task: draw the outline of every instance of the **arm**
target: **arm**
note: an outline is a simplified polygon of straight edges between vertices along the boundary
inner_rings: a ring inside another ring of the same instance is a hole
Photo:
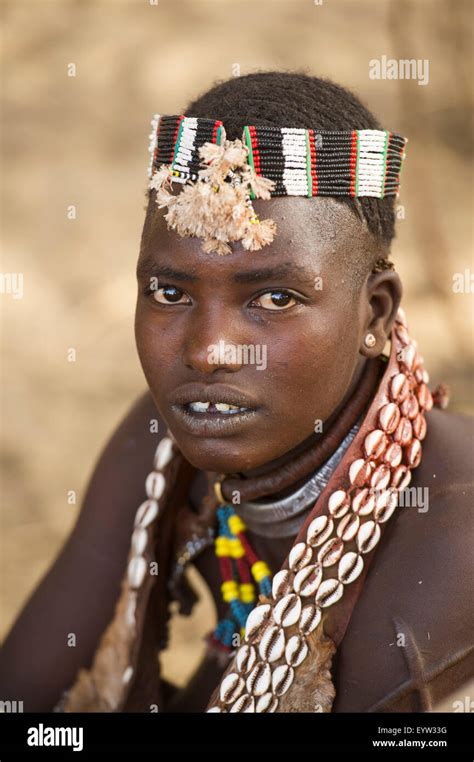
[[[59,699],[61,693],[73,680],[79,668],[89,666],[99,639],[113,614],[129,549],[131,533],[136,510],[145,497],[144,481],[151,468],[153,455],[157,445],[166,432],[166,425],[159,416],[150,394],[146,392],[132,407],[108,441],[93,471],[77,521],[62,550],[30,597],[5,640],[0,657],[0,700],[23,700],[24,711],[50,711]],[[157,419],[159,434],[150,434],[150,419]]]

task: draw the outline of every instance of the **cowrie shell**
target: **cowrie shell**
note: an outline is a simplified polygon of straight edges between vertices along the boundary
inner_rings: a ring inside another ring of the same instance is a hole
[[[310,546],[317,547],[323,543],[332,534],[334,527],[334,523],[332,519],[325,514],[314,519],[310,524],[307,531],[307,541]]]
[[[207,713],[221,713],[222,710],[217,706],[214,706],[207,710]]]
[[[405,446],[409,444],[413,436],[413,430],[411,422],[408,418],[402,417],[393,435],[393,440],[398,443],[402,446]]]
[[[331,494],[328,501],[328,510],[331,515],[335,518],[339,518],[343,516],[348,512],[350,504],[350,500],[347,494],[344,490],[337,490]]]
[[[149,498],[157,500],[160,499],[164,491],[165,485],[165,478],[163,474],[157,471],[152,471],[147,477],[145,485],[146,493]]]
[[[358,491],[352,498],[352,511],[359,516],[369,515],[372,511],[375,503],[375,498],[372,492],[365,488]]]
[[[318,606],[327,607],[338,601],[341,597],[343,593],[343,585],[337,578],[330,578],[322,582],[318,590],[316,597],[316,602]]]
[[[235,702],[230,709],[230,713],[236,713],[240,712],[245,713],[253,713],[255,710],[255,699],[251,696],[247,694],[242,694]]]
[[[379,523],[384,523],[390,518],[397,506],[398,498],[398,492],[393,488],[385,490],[377,495],[376,503],[374,511],[374,519]]]
[[[419,406],[417,398],[414,394],[410,394],[400,405],[400,411],[402,415],[411,419],[415,418],[419,412]]]
[[[294,594],[288,594],[281,599],[275,606],[273,612],[273,616],[276,623],[284,627],[288,627],[296,623],[300,616],[302,606],[300,598]]]
[[[364,554],[369,552],[373,549],[380,539],[381,533],[380,527],[373,521],[369,520],[360,527],[357,537],[357,543],[360,553]]]
[[[430,410],[433,406],[433,397],[430,395],[432,394],[425,383],[419,385],[417,397],[421,407],[425,410]]]
[[[278,660],[282,655],[285,649],[285,636],[283,630],[277,626],[269,626],[266,630],[259,644],[259,651],[261,658],[265,661],[272,662]],[[263,694],[267,689],[268,685],[262,692]]]
[[[310,562],[312,558],[312,549],[303,542],[298,542],[291,550],[289,556],[289,566],[294,572],[298,571]]]
[[[394,470],[392,477],[391,485],[400,491],[401,491],[407,487],[411,480],[411,472],[405,465],[401,465]]]
[[[245,687],[244,681],[238,673],[232,672],[225,677],[220,686],[220,698],[223,703],[231,703],[237,699],[242,693]]]
[[[420,403],[420,407],[424,410],[430,410],[433,406],[433,399],[431,393],[425,383],[421,383],[418,388],[416,394],[418,398],[418,402]]]
[[[272,594],[274,599],[277,599],[291,592],[291,579],[292,575],[290,571],[286,569],[282,569],[273,577],[272,586]]]
[[[263,663],[259,662],[252,670],[246,681],[246,688],[248,693],[257,696],[261,696],[267,692],[271,683],[271,669],[268,663]]]
[[[407,377],[402,373],[398,373],[392,377],[390,384],[390,394],[391,398],[394,402],[399,404],[408,396],[409,392],[409,383]]]
[[[349,514],[341,519],[337,527],[337,533],[340,538],[345,542],[349,542],[354,539],[358,531],[360,524],[360,520],[358,515],[354,514]]]
[[[173,451],[173,445],[172,440],[168,437],[164,437],[159,443],[156,449],[153,463],[155,470],[159,471],[163,469],[170,461],[172,457]]]
[[[141,555],[145,549],[147,544],[148,538],[148,533],[146,529],[142,527],[136,527],[132,533],[131,546],[134,554]]]
[[[308,647],[301,635],[295,633],[289,640],[286,646],[285,653],[285,657],[288,665],[292,667],[298,667],[305,659],[308,653]]]
[[[426,421],[422,413],[419,413],[413,421],[413,425],[412,423],[414,433],[417,439],[421,441],[425,438],[427,430],[427,426]]]
[[[372,463],[370,461],[366,462],[362,457],[352,462],[349,468],[349,479],[352,485],[357,487],[361,487],[365,485],[370,477],[373,469]]]
[[[364,563],[362,557],[357,553],[350,551],[341,558],[338,568],[338,579],[343,584],[349,584],[359,577],[363,569]]]
[[[269,604],[261,604],[251,611],[247,619],[245,629],[245,639],[248,640],[255,634],[263,624],[270,617],[271,607]]]
[[[125,670],[122,676],[122,684],[128,684],[130,681],[132,677],[133,673],[133,668],[129,665]]]
[[[336,563],[340,558],[344,549],[344,542],[339,538],[331,538],[321,548],[318,553],[318,563],[325,567],[329,567]]]
[[[388,441],[386,434],[380,429],[375,429],[367,435],[364,441],[364,450],[367,456],[377,459],[381,456],[387,447]]]
[[[391,443],[387,449],[384,455],[384,460],[390,467],[394,468],[401,464],[402,456],[402,450],[401,446],[397,443]]]
[[[372,475],[371,480],[371,487],[375,490],[384,490],[389,485],[391,476],[390,467],[386,464],[380,464],[375,470]]]
[[[417,439],[413,439],[410,443],[405,450],[406,461],[411,468],[416,468],[419,464],[421,460],[422,452],[422,447],[420,443]]]
[[[144,501],[138,508],[134,523],[135,527],[139,526],[141,527],[145,527],[149,526],[158,515],[158,503],[154,499],[149,499]]]
[[[313,604],[308,604],[303,607],[299,621],[299,629],[303,635],[308,635],[316,629],[321,620],[321,609]]]
[[[401,362],[404,364],[408,371],[410,371],[413,369],[415,362],[416,350],[413,343],[408,343],[403,349],[401,353]]]
[[[265,693],[265,694],[258,698],[255,709],[256,713],[271,713],[275,711],[278,705],[278,699],[270,692]]]
[[[272,685],[273,691],[276,696],[280,696],[287,692],[293,681],[294,676],[294,672],[293,668],[285,664],[277,667],[274,672],[272,678]]]
[[[147,569],[147,564],[145,558],[142,556],[135,556],[129,561],[127,571],[128,581],[132,589],[140,587],[144,579]]]
[[[312,564],[305,567],[296,574],[293,585],[294,592],[304,597],[314,595],[322,579],[322,568],[320,564]]]
[[[393,433],[398,425],[400,418],[400,412],[397,405],[393,402],[387,404],[382,407],[379,413],[379,423],[382,429],[388,434]]]
[[[407,330],[405,326],[401,325],[398,325],[395,330],[395,332],[398,338],[403,345],[405,345],[409,344],[410,340],[410,338]]]
[[[256,650],[253,645],[243,644],[239,649],[236,658],[236,664],[238,669],[241,674],[245,675],[249,673],[255,665],[257,656]]]

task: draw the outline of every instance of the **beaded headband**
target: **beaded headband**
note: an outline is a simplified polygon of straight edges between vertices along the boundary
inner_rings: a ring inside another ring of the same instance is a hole
[[[169,227],[182,236],[197,236],[203,239],[203,251],[226,254],[231,252],[230,241],[241,241],[243,248],[253,251],[272,242],[277,227],[272,219],[260,220],[252,206],[252,199],[282,196],[339,196],[383,198],[390,195],[398,195],[400,171],[405,154],[406,138],[385,130],[319,131],[309,129],[268,126],[244,126],[242,140],[227,141],[223,123],[217,120],[179,115],[166,116],[154,115],[150,137],[149,189],[157,190],[156,201],[159,207],[169,207],[165,217]],[[175,195],[170,191],[174,182],[183,185],[182,192]]]

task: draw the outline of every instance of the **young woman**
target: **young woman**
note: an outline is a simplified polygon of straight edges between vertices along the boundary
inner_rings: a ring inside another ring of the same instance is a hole
[[[474,671],[472,632],[472,473],[471,421],[446,412],[442,388],[431,395],[423,362],[399,306],[403,288],[389,257],[394,230],[394,202],[406,140],[383,130],[355,96],[335,84],[301,74],[266,72],[235,78],[216,86],[188,106],[183,115],[157,118],[153,124],[151,182],[137,270],[136,341],[148,389],[117,429],[97,464],[78,521],[58,559],[27,604],[6,641],[2,660],[4,697],[22,697],[26,710],[89,711],[425,711],[467,681]],[[182,691],[159,678],[159,652],[166,648],[171,602],[176,599],[188,614],[196,598],[183,573],[189,563],[199,570],[214,598],[217,619],[210,623],[207,656]]]

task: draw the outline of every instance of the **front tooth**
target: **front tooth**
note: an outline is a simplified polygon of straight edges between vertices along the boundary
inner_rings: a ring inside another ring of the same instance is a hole
[[[197,412],[206,412],[209,407],[210,403],[209,402],[205,402],[197,401],[199,402],[194,402],[190,403],[190,405],[191,409]]]
[[[216,403],[215,406],[218,411],[222,412],[226,412],[228,411],[232,408],[234,408],[235,407],[225,403]]]

